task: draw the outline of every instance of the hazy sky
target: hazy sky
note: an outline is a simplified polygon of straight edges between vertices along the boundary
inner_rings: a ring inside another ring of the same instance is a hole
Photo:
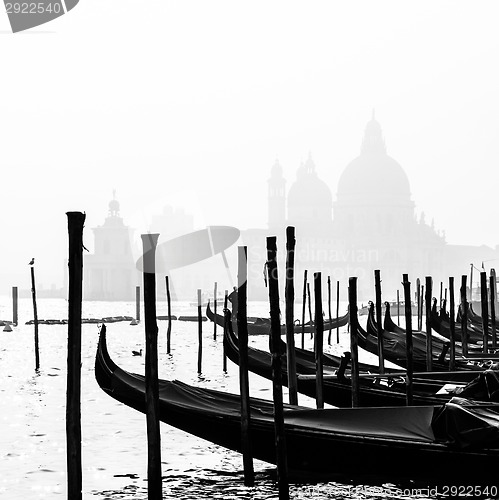
[[[407,172],[416,209],[435,221],[436,228],[445,230],[448,243],[499,245],[498,213],[499,120],[498,1],[264,1],[81,0],[75,9],[59,19],[28,32],[11,34],[6,14],[0,16],[2,70],[0,107],[1,209],[2,257],[0,264],[1,290],[29,287],[28,260],[35,255],[39,283],[61,285],[63,264],[67,256],[67,210],[87,211],[87,222],[84,236],[88,249],[93,249],[92,227],[102,223],[114,188],[125,220],[144,233],[149,216],[166,203],[184,207],[195,214],[196,225],[225,224],[242,228],[267,226],[267,177],[277,156],[290,186],[299,165],[311,151],[319,176],[328,183],[335,197],[337,181],[346,164],[359,154],[363,131],[374,107],[384,133],[388,152]]]

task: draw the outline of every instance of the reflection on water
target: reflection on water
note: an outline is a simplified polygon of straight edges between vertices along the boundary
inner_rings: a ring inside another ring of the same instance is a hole
[[[33,326],[23,324],[32,317],[30,299],[20,299],[20,325],[11,331],[0,333],[0,450],[1,456],[0,497],[10,500],[66,498],[66,437],[65,433],[67,325],[39,325],[40,372],[34,373]],[[86,323],[82,328],[82,400],[81,404],[83,488],[85,498],[138,500],[147,498],[147,452],[145,416],[107,396],[97,385],[94,375],[94,361],[98,338],[98,326]],[[222,499],[253,500],[276,498],[275,467],[255,460],[255,488],[244,487],[241,456],[162,423],[161,428],[163,487],[164,498],[187,499],[218,498]],[[191,384],[233,392],[239,392],[238,368],[229,361],[227,374],[223,372],[222,337],[219,329],[217,339],[213,341],[213,324],[203,322],[203,347],[202,374],[197,374],[197,323],[173,321],[171,354],[166,354],[166,321],[159,321],[159,377],[169,379],[175,378]],[[397,486],[379,478],[372,478],[360,484],[351,478],[339,478],[337,482],[318,484],[291,484],[291,497],[296,499],[385,498],[403,498]],[[132,372],[144,373],[144,357],[132,356],[131,350],[145,349],[143,324],[133,326],[127,323],[108,324],[108,346],[112,357],[121,367]],[[84,317],[103,317],[113,315],[135,315],[135,303],[84,303]],[[39,299],[39,317],[64,318],[67,314],[66,300]],[[272,395],[270,382],[250,373],[250,390],[252,395],[270,399]],[[334,344],[326,349],[341,354],[348,343],[347,330],[341,330],[341,344]],[[249,315],[268,314],[268,303],[249,304]],[[176,303],[172,311],[175,315],[192,314],[189,304]],[[11,306],[7,297],[0,304],[0,317],[6,319]],[[252,337],[249,344],[266,350],[268,339]],[[314,407],[314,401],[300,395],[300,404]],[[158,314],[166,314],[166,304],[158,304]],[[312,348],[312,340],[306,337],[306,348]]]

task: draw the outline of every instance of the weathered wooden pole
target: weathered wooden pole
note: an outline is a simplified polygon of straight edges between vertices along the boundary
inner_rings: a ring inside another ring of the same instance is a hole
[[[217,310],[217,282],[215,282],[214,285],[214,312],[216,318]],[[213,337],[215,341],[217,337],[217,323],[218,322],[214,321],[214,333]]]
[[[455,371],[455,343],[456,339],[455,324],[455,309],[454,286],[454,277],[449,277],[449,298],[450,302],[449,307],[450,336],[450,350],[449,371]]]
[[[491,336],[492,348],[495,352],[497,346],[496,331],[496,303],[495,299],[496,293],[496,287],[495,276],[493,275],[491,269],[490,282],[490,307],[491,329]]]
[[[82,465],[81,442],[81,330],[82,308],[83,250],[83,228],[86,215],[80,212],[67,212],[69,244],[68,275],[68,343],[67,372],[66,415],[67,477],[67,487],[68,499],[75,500],[82,500]]]
[[[13,323],[16,327],[18,324],[18,286],[13,286],[12,289],[13,310]]]
[[[473,300],[473,295],[472,291],[473,285],[473,263],[471,263],[470,266],[470,277],[469,296],[469,302],[471,303]]]
[[[34,269],[34,263],[30,268],[31,274],[31,282],[32,286],[31,290],[32,294],[33,309],[34,319],[34,339],[35,361],[35,370],[38,371],[40,366],[39,351],[38,321],[37,307],[35,278]]]
[[[337,299],[336,304],[336,320],[337,324],[336,331],[336,342],[339,343],[339,295],[340,291],[339,286],[340,285],[339,281],[337,281],[336,294]]]
[[[171,310],[171,300],[169,282],[169,277],[165,276],[166,287],[167,305],[168,322],[167,327],[167,354],[170,354],[171,350],[171,331],[172,327]]]
[[[161,449],[161,442],[159,412],[158,354],[157,342],[158,336],[156,305],[156,266],[155,259],[157,242],[160,234],[154,233],[141,234],[143,249],[143,284],[144,306],[145,340],[145,388],[148,459],[148,499],[155,500],[162,498]]]
[[[418,314],[418,331],[422,331],[423,326],[422,326],[423,306],[425,299],[425,286],[423,285],[421,286],[420,301],[420,306]]]
[[[417,277],[416,284],[416,288],[417,308],[417,328],[419,332],[421,330],[420,315],[421,299],[420,295],[421,291],[420,279],[418,278]]]
[[[286,263],[285,286],[285,299],[286,309],[285,313],[286,319],[286,354],[288,378],[289,400],[290,404],[298,405],[298,396],[295,351],[294,328],[294,257],[296,241],[295,238],[295,228],[289,225],[286,229]]]
[[[254,474],[250,427],[250,402],[249,385],[248,362],[248,340],[247,317],[247,246],[238,246],[238,267],[237,324],[239,356],[239,373],[241,408],[241,431],[244,477],[244,482],[245,486],[254,486]]]
[[[223,348],[223,372],[227,374],[227,358],[225,348],[225,339],[227,334],[228,328],[228,322],[232,320],[231,319],[230,312],[228,312],[228,290],[225,290],[224,297],[224,324],[223,331],[224,335]]]
[[[289,485],[287,465],[287,456],[284,423],[281,366],[281,344],[280,321],[279,299],[276,237],[267,237],[267,267],[269,279],[269,293],[271,324],[271,340],[270,344],[272,359],[272,372],[275,434],[277,477],[280,500],[289,500]]]
[[[399,327],[400,325],[400,303],[399,290],[397,290],[397,323]]]
[[[323,321],[321,273],[317,271],[314,275],[314,287],[315,309],[315,350],[316,373],[316,405],[318,409],[324,408],[323,383]]]
[[[201,289],[197,289],[198,315],[198,374],[202,374],[202,316],[202,306]]]
[[[488,306],[488,298],[487,281],[487,277],[486,272],[481,272],[480,275],[481,304],[482,329],[483,341],[483,353],[487,355],[488,349],[488,325],[489,321]]]
[[[310,285],[311,284],[307,283],[307,294],[308,302],[309,320],[311,325],[313,325],[312,313],[311,306],[311,300]],[[311,333],[310,337],[312,340],[313,336],[313,328],[311,328]]]
[[[466,285],[467,277],[466,275],[462,275],[460,294],[461,302],[461,335],[462,349],[462,353],[465,357],[468,353],[468,335],[467,331],[468,313],[468,306],[466,297],[467,295]]]
[[[331,345],[331,339],[332,327],[331,329],[332,324],[331,305],[331,283],[330,276],[327,277],[328,298],[328,309],[329,319],[328,340],[328,345]]]
[[[440,310],[442,308],[442,304],[443,288],[443,282],[440,282],[440,288],[439,305]]]
[[[425,304],[426,308],[425,312],[426,320],[426,367],[427,371],[432,371],[432,363],[433,359],[432,346],[432,335],[431,318],[432,296],[432,280],[431,276],[426,276],[425,281]]]
[[[380,270],[375,270],[375,289],[376,311],[376,318],[377,334],[378,338],[377,343],[378,347],[378,351],[379,373],[384,375],[384,356],[383,333],[382,311],[381,294],[381,287]]]
[[[304,270],[303,294],[302,303],[302,311],[301,332],[301,348],[304,349],[304,332],[306,303],[307,278],[307,270]]]
[[[410,283],[406,274],[404,277],[403,285],[404,289],[405,314],[406,326],[406,340],[407,364],[406,371],[407,375],[406,386],[406,404],[409,406],[413,404],[413,353],[412,330],[412,313],[411,300]]]
[[[135,293],[136,301],[136,321],[139,322],[140,320],[140,302],[141,304],[140,295],[140,286],[136,286],[136,291],[135,289],[136,295]]]
[[[357,277],[350,277],[349,280],[348,292],[349,312],[350,328],[351,374],[352,396],[352,407],[359,407],[359,377],[358,354],[358,318],[357,295]]]

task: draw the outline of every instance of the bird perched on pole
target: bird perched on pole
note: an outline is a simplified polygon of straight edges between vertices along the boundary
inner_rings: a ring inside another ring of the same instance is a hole
[[[34,264],[34,260],[36,259],[32,258],[28,265],[33,266]]]

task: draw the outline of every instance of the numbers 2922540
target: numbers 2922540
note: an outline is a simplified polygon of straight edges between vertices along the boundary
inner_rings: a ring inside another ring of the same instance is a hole
[[[53,13],[57,14],[61,13],[61,3],[50,3],[46,4],[42,2],[36,3],[23,3],[15,2],[13,3],[5,3],[6,10],[7,14],[42,14],[47,13],[51,14]]]

